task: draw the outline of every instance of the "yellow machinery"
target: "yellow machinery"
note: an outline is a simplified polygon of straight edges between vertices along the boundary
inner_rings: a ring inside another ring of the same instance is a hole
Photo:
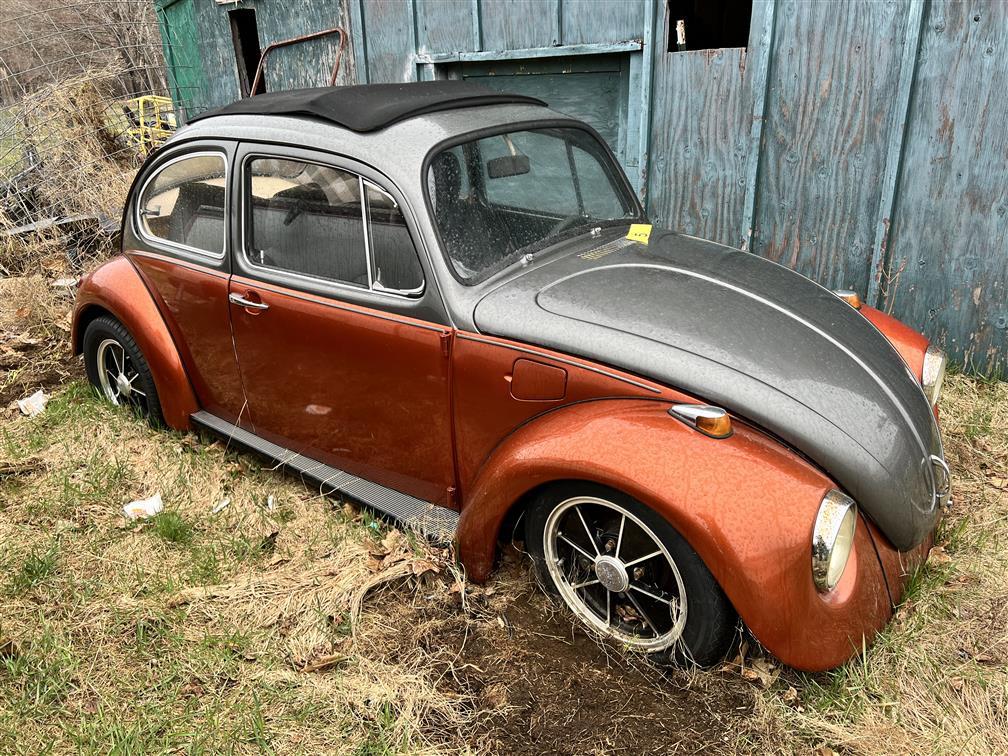
[[[120,105],[128,123],[123,135],[130,140],[140,153],[145,155],[169,137],[177,125],[171,99],[167,97],[147,95],[120,101]]]

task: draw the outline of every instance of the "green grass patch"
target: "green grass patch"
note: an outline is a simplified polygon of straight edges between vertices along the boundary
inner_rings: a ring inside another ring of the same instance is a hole
[[[14,595],[22,594],[32,590],[53,576],[57,571],[59,559],[59,545],[54,542],[44,548],[38,547],[33,548],[26,556],[24,560],[12,577],[10,583],[10,593]]]
[[[194,529],[191,523],[184,518],[178,511],[168,510],[158,514],[149,521],[148,530],[155,536],[169,543],[179,546],[190,546],[194,540]]]

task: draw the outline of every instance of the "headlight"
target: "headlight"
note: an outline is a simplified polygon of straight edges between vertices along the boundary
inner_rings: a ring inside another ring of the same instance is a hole
[[[922,375],[922,384],[924,391],[932,406],[937,404],[945,373],[946,363],[946,357],[942,350],[933,345],[929,345],[925,354]]]
[[[812,541],[812,576],[818,591],[827,592],[835,588],[845,569],[853,542],[857,517],[856,503],[837,489],[827,492],[821,503],[815,522]]]

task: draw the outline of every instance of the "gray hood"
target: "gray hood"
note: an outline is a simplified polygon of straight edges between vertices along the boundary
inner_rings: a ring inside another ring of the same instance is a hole
[[[869,321],[837,297],[803,276],[752,254],[670,232],[654,231],[648,246],[619,239],[588,250],[539,263],[489,293],[475,308],[474,321],[481,332],[544,346],[619,367],[723,407],[768,430],[821,466],[851,495],[898,549],[907,550],[919,544],[934,527],[939,501],[931,455],[943,456],[937,423],[919,384],[891,345]]]

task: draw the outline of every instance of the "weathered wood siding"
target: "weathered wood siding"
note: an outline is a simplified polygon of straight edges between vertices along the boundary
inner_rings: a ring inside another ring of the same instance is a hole
[[[1008,127],[1008,3],[932,2],[925,15],[889,240],[889,284],[885,288],[884,306],[944,344],[970,368],[1008,372]]]
[[[256,7],[262,44],[343,23],[351,32],[342,81],[377,82],[494,74],[496,86],[506,86],[506,76],[533,74],[520,84],[555,92],[559,107],[574,107],[595,118],[636,183],[656,223],[743,248],[792,267],[829,287],[851,287],[945,346],[956,359],[983,372],[1008,370],[1008,129],[1008,3],[997,0],[754,0],[748,48],[667,53],[669,21],[664,0],[321,0],[287,3],[259,0],[220,5],[210,0],[195,0],[207,78],[208,106],[229,101],[238,94],[227,9]],[[270,89],[323,84],[331,50],[305,48],[281,55],[269,83]]]
[[[852,288],[863,293],[867,291],[874,235],[889,137],[898,114],[894,114],[903,35],[908,14],[908,2],[851,3],[846,12],[839,13],[837,4],[784,1],[777,4],[775,38],[772,50],[764,135],[757,186],[752,251],[807,274],[829,288]]]

